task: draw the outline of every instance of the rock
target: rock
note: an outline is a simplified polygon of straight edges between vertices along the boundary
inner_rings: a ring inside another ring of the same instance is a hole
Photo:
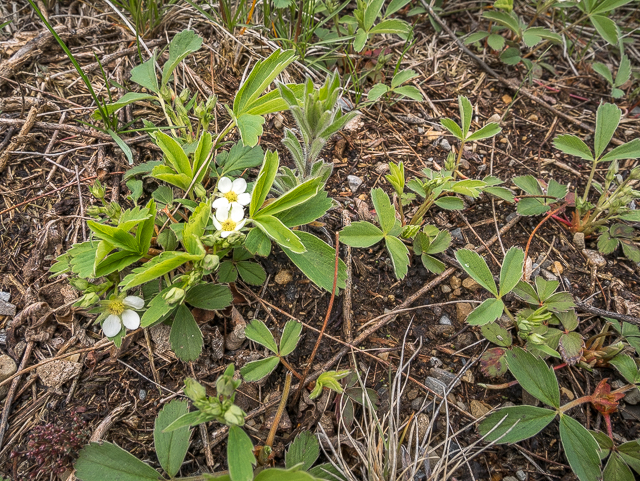
[[[407,394],[407,398],[410,402],[411,401],[418,397],[419,391],[418,389],[411,389]]]
[[[390,169],[389,170],[389,165],[386,163],[382,163],[382,162],[378,164],[377,165],[375,169],[376,173],[383,175],[388,173]]]
[[[451,151],[451,149],[452,149],[450,144],[446,138],[442,138],[440,142],[439,143],[442,148],[447,151]]]
[[[60,388],[63,384],[79,375],[82,368],[82,363],[61,360],[57,360],[41,366],[35,370],[45,386],[53,388]]]
[[[470,409],[471,413],[476,419],[480,418],[486,414],[491,411],[491,407],[486,404],[476,400],[472,400],[470,403]]]
[[[541,269],[541,271],[540,271],[543,278],[548,281],[555,281],[558,279],[556,275],[552,274],[552,273],[545,269]]]
[[[456,304],[457,318],[457,320],[461,323],[465,321],[469,314],[473,311],[473,307],[470,303],[462,302]]]
[[[452,384],[456,379],[456,375],[440,368],[435,367],[430,369],[431,376],[436,379],[440,381],[444,384],[448,386]]]
[[[502,96],[502,100],[506,105],[510,104],[513,100],[511,96],[507,94],[505,94]]]
[[[624,401],[629,404],[636,405],[640,403],[640,392],[637,388],[627,392],[624,398]]]
[[[439,367],[443,365],[443,363],[439,358],[435,357],[431,357],[430,361],[429,361],[431,366],[434,367]]]
[[[424,397],[420,396],[416,398],[411,402],[411,406],[414,411],[418,411],[420,410],[425,399]]]
[[[515,327],[515,322],[511,320],[508,316],[504,315],[502,315],[497,321],[497,322],[501,327],[505,329],[509,329],[513,327]]]
[[[502,479],[504,480],[501,481],[518,481],[518,479],[516,477],[512,476],[508,476]]]
[[[363,181],[360,177],[353,175],[348,175],[347,178],[350,190],[355,193],[361,185],[362,185]]]
[[[291,271],[285,269],[278,272],[275,277],[275,282],[280,285],[285,285],[289,283],[293,280],[293,275]]]
[[[462,234],[461,228],[457,228],[453,230],[450,233],[452,237],[462,240],[464,240],[464,238]]]
[[[0,291],[0,300],[5,302],[9,302],[10,300],[11,294],[8,292]]]
[[[446,315],[444,315],[440,318],[439,323],[441,325],[452,325],[451,319]]]
[[[171,351],[170,335],[171,327],[167,325],[163,324],[158,324],[158,325],[151,327],[150,330],[151,337],[155,345],[155,350],[158,354],[162,354]]]
[[[528,477],[528,476],[523,470],[519,470],[516,472],[516,476],[519,481],[526,481]]]
[[[10,303],[0,299],[0,315],[13,317],[16,313],[16,306]]]
[[[17,366],[14,360],[10,356],[6,355],[2,355],[0,358],[0,382],[4,381],[10,377],[17,372]],[[9,384],[5,384],[7,385],[0,386],[0,400],[4,399],[8,393],[9,389]]]
[[[444,294],[448,294],[448,293],[452,292],[452,290],[450,286],[443,284],[442,286],[441,284],[441,289]]]
[[[418,439],[421,440],[427,434],[430,424],[430,420],[428,415],[424,413],[420,413],[416,418],[416,421],[418,433]]]
[[[349,131],[355,131],[360,129],[364,127],[364,123],[360,116],[357,116],[352,119],[344,126],[344,130]]]
[[[486,123],[500,123],[502,119],[500,115],[496,113],[495,113],[488,118]]]
[[[425,385],[431,390],[440,396],[444,395],[444,393],[447,387],[443,382],[435,378],[431,377],[427,377],[425,381]]]
[[[462,281],[462,286],[467,289],[472,291],[476,291],[481,288],[480,284],[470,277],[468,277]]]
[[[464,372],[465,373],[461,376],[461,380],[470,384],[472,384],[476,381],[475,380],[474,376],[471,370],[468,370]]]
[[[452,289],[456,289],[460,287],[461,285],[461,283],[460,278],[459,278],[456,276],[452,276],[450,280],[450,285]]]
[[[559,261],[554,261],[554,262],[550,268],[552,273],[553,272],[556,275],[560,275],[563,273],[564,269],[562,265]]]
[[[143,401],[147,398],[147,391],[144,389],[140,389],[139,392],[139,398],[142,402]]]
[[[581,250],[585,256],[587,260],[587,264],[597,268],[606,266],[607,263],[605,258],[598,251],[594,250],[586,249]]]
[[[444,337],[448,337],[454,334],[455,332],[455,327],[452,325],[435,325],[437,326],[433,326],[431,330],[437,335]]]
[[[507,223],[511,221],[517,217],[518,216],[517,212],[513,212],[507,216],[505,220],[506,220]]]
[[[585,238],[584,233],[578,232],[576,233],[575,233],[573,237],[573,241],[576,247],[580,250],[586,249],[585,248]]]

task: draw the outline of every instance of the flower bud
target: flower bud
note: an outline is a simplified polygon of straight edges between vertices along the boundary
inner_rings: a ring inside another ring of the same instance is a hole
[[[453,171],[455,169],[456,163],[455,155],[452,150],[447,156],[447,158],[445,162],[445,169],[449,171]]]
[[[206,399],[206,391],[205,387],[192,378],[188,378],[184,380],[185,385],[184,392],[187,397],[188,397],[193,401],[197,401],[201,400]]]
[[[100,300],[99,296],[96,294],[92,292],[90,292],[81,297],[75,304],[76,307],[82,307],[84,308],[89,307],[99,302]]]
[[[201,183],[197,183],[194,187],[193,190],[197,197],[202,198],[206,197],[206,190]]]
[[[203,265],[204,269],[211,271],[215,270],[219,265],[220,264],[220,260],[219,256],[211,254],[204,256]]]
[[[244,425],[244,418],[246,414],[242,410],[241,408],[235,405],[231,405],[224,414],[224,419],[227,425],[235,425],[240,426]]]
[[[186,89],[186,88],[182,90],[179,96],[180,101],[184,103],[188,101],[190,94],[190,93],[189,89]]]
[[[177,287],[172,287],[168,292],[163,295],[163,298],[170,304],[175,304],[179,302],[184,298],[185,294],[185,290]]]
[[[69,281],[72,286],[77,289],[82,291],[86,290],[89,286],[89,282],[86,279],[74,278]]]
[[[90,216],[98,216],[104,212],[104,208],[97,206],[89,206],[86,211],[86,213]]]
[[[231,375],[222,375],[217,379],[216,384],[216,388],[218,395],[223,395],[228,397],[232,396],[237,388],[240,384],[241,380],[234,380]]]
[[[95,198],[100,199],[104,199],[105,195],[105,188],[104,188],[99,180],[96,180],[93,186],[89,187],[89,189],[91,193]]]
[[[638,166],[631,170],[630,174],[629,175],[632,181],[633,180],[640,180],[640,166]]]

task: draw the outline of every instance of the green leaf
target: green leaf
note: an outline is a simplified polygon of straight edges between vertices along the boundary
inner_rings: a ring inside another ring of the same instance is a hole
[[[130,147],[126,143],[117,133],[110,129],[106,129],[106,131],[112,138],[118,146],[122,150],[130,165],[133,164],[133,154]]]
[[[623,445],[618,446],[618,452],[623,459],[636,473],[640,474],[640,444],[637,440],[621,444]]]
[[[275,354],[278,354],[278,347],[272,334],[263,321],[255,319],[250,322],[245,329],[245,336],[249,339],[265,347]]]
[[[591,66],[594,71],[602,76],[607,80],[609,84],[613,86],[614,85],[614,81],[611,72],[608,67],[604,64],[599,62],[594,62]]]
[[[294,227],[312,222],[321,217],[332,207],[332,200],[329,198],[326,190],[321,188],[316,195],[304,203],[289,209],[276,215],[283,223],[287,227]]]
[[[556,417],[556,412],[548,409],[523,405],[503,408],[491,414],[479,424],[479,431],[482,436],[486,436],[485,440],[491,442],[495,441],[499,444],[513,443],[519,442],[534,436],[547,426]]]
[[[471,34],[465,39],[464,44],[467,45],[475,43],[480,41],[486,38],[490,35],[489,32],[483,32],[475,32]]]
[[[254,481],[319,481],[308,473],[304,471],[294,468],[287,470],[276,468],[270,468],[262,471],[254,477]],[[329,478],[333,481],[337,478]]]
[[[184,301],[197,308],[208,310],[221,310],[231,305],[233,298],[232,294],[228,286],[224,285],[207,283],[203,284],[200,284],[188,290]]]
[[[381,241],[384,237],[384,233],[376,226],[366,221],[359,221],[351,224],[340,231],[340,241],[352,247],[363,248],[369,247]]]
[[[592,23],[602,38],[612,45],[618,45],[618,32],[616,24],[610,19],[601,15],[591,15],[590,19]]]
[[[601,104],[598,109],[596,115],[596,126],[594,140],[595,158],[599,159],[602,154],[611,140],[615,131],[619,124],[621,115],[621,111],[615,104]]]
[[[180,144],[171,137],[163,132],[158,132],[156,135],[156,140],[159,146],[162,150],[167,160],[177,173],[186,175],[191,179],[193,176],[193,172],[188,158]]]
[[[508,366],[510,370],[522,387],[533,396],[546,404],[556,408],[560,408],[560,397],[558,383],[553,369],[549,367],[545,361],[536,357],[520,348],[516,348],[506,353]]]
[[[363,49],[366,43],[368,36],[366,31],[361,28],[357,28],[359,29],[356,32],[355,37],[353,41],[353,47],[356,52],[361,52]]]
[[[622,145],[618,146],[603,156],[598,162],[607,162],[615,160],[626,159],[635,159],[640,158],[640,139],[635,139]]]
[[[89,228],[94,232],[95,236],[108,242],[108,243],[127,251],[134,253],[138,253],[139,249],[138,243],[134,237],[121,228],[98,223],[94,221],[86,221]]]
[[[162,164],[162,161],[150,161],[137,165],[128,169],[124,175],[123,178],[125,181],[137,175],[142,174],[148,174],[152,171],[153,167],[157,166]]]
[[[562,356],[562,359],[569,365],[576,364],[580,359],[584,343],[581,335],[576,332],[570,332],[561,335],[558,346],[558,350]]]
[[[386,11],[385,12],[385,17],[387,17],[400,10],[404,7],[409,3],[410,3],[410,0],[392,0],[387,7]]]
[[[266,273],[264,269],[261,265],[254,262],[243,261],[237,263],[236,268],[241,277],[243,281],[250,285],[259,286],[263,285],[266,279]]]
[[[107,479],[122,481],[157,481],[163,478],[151,467],[138,459],[128,452],[117,446],[108,442],[96,443],[92,442],[81,450],[74,466],[76,471],[76,477],[83,481],[103,481]]]
[[[299,340],[302,329],[302,324],[298,322],[293,320],[289,320],[285,325],[280,341],[279,351],[279,355],[283,357],[289,355],[295,348]]]
[[[410,69],[406,69],[397,73],[392,79],[391,84],[391,88],[395,88],[412,79],[418,76],[418,75],[414,70]],[[400,1],[406,1],[402,0]]]
[[[419,102],[423,100],[422,94],[415,86],[408,85],[402,86],[395,89],[393,91],[395,94],[403,96]]]
[[[381,83],[377,83],[368,91],[367,96],[368,101],[375,101],[377,100],[389,91],[389,87]]]
[[[503,36],[496,34],[492,34],[488,36],[487,41],[488,45],[494,50],[497,51],[501,51],[504,47],[505,43],[505,39]]]
[[[363,19],[363,25],[365,30],[368,31],[371,29],[375,21],[380,14],[383,5],[385,0],[369,0],[366,4]]]
[[[246,238],[244,246],[248,251],[255,255],[259,255],[263,257],[268,256],[271,250],[271,241],[261,230],[257,228],[252,228],[249,232]]]
[[[303,464],[299,468],[300,471],[308,471],[319,456],[319,444],[315,435],[308,431],[302,431],[294,440],[289,447],[285,455],[285,466],[288,468],[292,468],[302,463]]]
[[[582,481],[599,481],[601,473],[600,468],[599,448],[597,443],[589,431],[577,421],[567,415],[561,415],[560,420],[560,436],[566,457],[575,475]]]
[[[513,178],[512,180],[515,185],[525,192],[530,195],[543,195],[543,192],[537,180],[531,175],[526,175]]]
[[[509,29],[519,37],[523,35],[519,24],[517,20],[511,15],[504,12],[494,11],[488,11],[483,13],[483,17],[487,18],[496,22],[497,23],[506,27]]]
[[[236,118],[236,123],[242,139],[242,142],[249,147],[254,147],[258,143],[258,139],[263,133],[263,125],[265,122],[265,118],[259,115],[243,114]]]
[[[162,409],[156,419],[154,429],[154,444],[157,456],[160,464],[170,477],[174,477],[179,471],[189,446],[190,430],[186,426],[180,429],[165,433],[163,430],[180,417],[188,413],[188,401],[183,401],[173,400]]]
[[[155,201],[152,198],[147,205],[147,208],[149,212],[149,218],[139,225],[136,234],[136,238],[139,248],[139,253],[143,255],[147,253],[151,245],[151,241],[153,236],[157,210]]]
[[[253,468],[256,464],[256,460],[253,451],[253,445],[251,440],[242,428],[232,425],[229,429],[227,451],[227,458],[230,476],[233,481],[253,481]]]
[[[277,76],[291,63],[296,59],[296,57],[293,50],[281,51],[283,50],[276,50],[266,59],[257,62],[245,81],[237,92],[233,105],[233,112],[237,119],[241,114],[246,113],[254,106],[259,97]],[[243,141],[245,145],[251,146],[256,144],[251,144],[245,141],[243,135]],[[279,97],[279,92],[275,92]]]
[[[385,235],[391,231],[395,225],[396,219],[395,214],[395,210],[391,203],[389,196],[380,188],[372,189],[371,198],[382,230]]]
[[[462,210],[464,207],[464,202],[459,198],[455,196],[444,196],[446,197],[441,197],[437,199],[434,203],[439,207],[446,210]]]
[[[323,241],[315,236],[306,232],[298,231],[297,235],[307,251],[303,253],[297,254],[285,248],[282,249],[289,258],[304,274],[307,277],[318,286],[331,293],[333,287],[335,256],[335,249],[331,247]],[[339,260],[336,293],[345,288],[346,274],[346,265],[340,258]]]
[[[296,234],[288,228],[276,217],[266,215],[252,219],[253,223],[266,235],[277,243],[280,247],[288,249],[295,253],[299,254],[305,252],[305,248]]]
[[[95,277],[102,277],[117,271],[121,271],[125,268],[141,259],[143,255],[133,254],[127,251],[118,251],[99,262],[95,269]]]
[[[261,164],[264,158],[264,152],[259,145],[252,147],[243,145],[242,141],[235,143],[228,152],[222,152],[216,156],[215,161],[222,169],[223,174],[237,170],[243,170],[247,168],[255,167]]]
[[[507,252],[504,259],[500,274],[500,286],[499,296],[501,297],[512,291],[519,282],[522,276],[524,263],[524,253],[521,248],[512,247]]]
[[[148,304],[147,308],[141,318],[141,327],[145,328],[153,325],[165,318],[177,307],[169,304],[162,296],[171,289],[168,287],[156,295]]]
[[[440,274],[444,271],[446,267],[444,263],[437,259],[427,254],[422,253],[421,257],[422,263],[426,269],[436,274]]]
[[[459,125],[451,119],[447,118],[440,119],[440,124],[453,135],[459,140],[464,140],[463,132]]]
[[[277,152],[266,151],[264,162],[262,166],[252,192],[252,196],[250,206],[250,215],[252,218],[262,206],[270,190],[277,173],[279,165],[279,160]]]
[[[520,55],[520,50],[514,47],[510,47],[503,51],[500,55],[500,60],[507,65],[515,65],[519,63],[522,59]]]
[[[175,35],[170,44],[169,49],[169,58],[163,67],[162,80],[162,86],[167,84],[171,75],[180,62],[188,55],[200,49],[203,39],[192,31],[190,30],[184,30]]]
[[[604,0],[589,12],[593,14],[604,13],[609,12],[621,6],[623,6],[631,2],[633,0]]]
[[[554,311],[566,311],[576,306],[575,305],[572,295],[566,292],[560,292],[552,295],[543,302],[549,310]]]
[[[610,360],[609,364],[613,365],[620,373],[630,384],[634,384],[640,382],[640,373],[637,365],[633,358],[626,354],[620,353]]]
[[[199,260],[204,256],[198,255],[193,255],[181,252],[170,251],[163,252],[142,266],[135,269],[122,280],[121,289],[127,290],[162,276],[183,264],[189,261]]]
[[[471,123],[473,111],[472,105],[468,98],[460,95],[458,97],[458,103],[461,122],[462,130],[462,138],[467,138]]]
[[[390,255],[393,263],[395,274],[398,279],[403,279],[406,275],[408,271],[409,261],[409,251],[403,242],[396,237],[389,236],[385,238],[386,248]]]
[[[158,81],[155,70],[156,55],[154,53],[151,58],[131,70],[131,81],[136,83],[157,94],[159,93],[160,89],[158,85]]]
[[[496,123],[489,123],[483,127],[479,130],[470,135],[466,140],[469,141],[476,141],[485,139],[490,138],[496,135],[501,132],[501,127]]]
[[[316,196],[321,183],[321,179],[316,177],[317,178],[312,178],[295,187],[262,209],[258,211],[257,215],[274,215],[288,210],[299,205]]]
[[[618,87],[622,85],[628,81],[631,75],[631,64],[628,55],[623,55],[619,66],[614,85]]]
[[[467,249],[461,249],[455,252],[456,258],[465,272],[470,275],[473,279],[495,296],[498,297],[498,291],[492,274],[483,258],[475,252]]]
[[[207,172],[209,163],[211,162],[212,156],[211,156],[213,144],[212,143],[212,137],[209,132],[205,132],[201,136],[193,157],[193,162],[194,182],[201,182]]]
[[[517,207],[517,213],[523,216],[528,216],[539,215],[548,212],[550,209],[550,207],[541,202],[539,199],[531,198],[525,198],[519,200]]]
[[[190,310],[184,305],[180,305],[177,309],[171,329],[170,336],[170,341],[172,349],[179,358],[183,361],[195,361],[200,355],[203,345],[203,339],[202,334]]]
[[[206,202],[201,202],[189,218],[188,222],[184,226],[182,236],[182,242],[186,249],[190,254],[197,255],[206,254],[200,240],[201,236],[203,235],[211,213],[211,206],[210,201]]]
[[[271,356],[257,361],[253,361],[246,364],[240,369],[240,371],[244,379],[248,382],[252,382],[260,380],[268,376],[276,368],[279,363],[279,358],[275,356]]]
[[[144,93],[128,92],[114,103],[106,104],[103,107],[107,114],[110,115],[129,104],[139,101],[156,98],[155,96]],[[95,120],[101,120],[101,115],[99,110],[97,110],[90,116]]]
[[[631,470],[620,455],[615,452],[611,454],[603,472],[603,481],[634,481],[635,478]]]
[[[497,323],[493,322],[481,326],[481,331],[484,337],[495,344],[502,347],[507,347],[511,346],[512,342],[512,337],[509,331],[503,328]]]
[[[504,308],[504,304],[501,299],[491,298],[486,300],[470,313],[465,321],[471,325],[477,325],[481,326],[485,324],[493,322],[502,315]]]
[[[569,155],[573,155],[589,161],[593,161],[593,155],[590,149],[581,139],[574,135],[566,134],[564,135],[560,135],[554,138],[553,143],[556,148]]]
[[[405,21],[398,19],[388,19],[382,21],[369,30],[369,35],[378,34],[389,34],[406,35],[411,31],[408,25]]]
[[[183,415],[165,427],[163,432],[168,433],[185,427],[194,426],[208,421],[211,419],[204,412],[200,411],[194,411]]]
[[[308,473],[316,478],[325,480],[330,481],[345,481],[346,479],[343,474],[339,471],[330,463],[322,463],[324,464],[317,465],[310,469]]]

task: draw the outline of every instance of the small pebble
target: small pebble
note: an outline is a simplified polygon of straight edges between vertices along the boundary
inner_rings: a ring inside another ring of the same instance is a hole
[[[275,278],[275,282],[280,285],[284,285],[287,284],[292,281],[293,277],[291,271],[287,270],[281,270],[276,274]]]
[[[462,234],[461,228],[457,228],[451,231],[451,236],[459,239],[464,240],[464,238]]]
[[[444,315],[440,318],[439,323],[441,325],[452,325],[451,319],[446,315]]]
[[[451,151],[451,146],[447,139],[443,138],[440,142],[440,145],[443,149],[447,151]]]
[[[509,222],[514,219],[518,216],[517,212],[513,212],[506,217],[506,222]]]
[[[144,389],[140,389],[139,394],[139,398],[142,402],[143,401],[146,399],[147,395],[147,391]]]
[[[578,232],[576,233],[575,233],[573,237],[573,241],[576,247],[580,250],[586,249],[585,248],[585,238],[584,233]]]
[[[444,294],[447,294],[451,292],[452,291],[451,287],[445,284],[443,284],[442,286],[441,284],[441,289]]]
[[[362,184],[363,180],[357,176],[353,175],[348,175],[347,178],[349,185],[350,190],[355,193]]]
[[[9,302],[10,300],[11,294],[8,292],[0,291],[0,300],[1,300],[5,302]]]
[[[527,474],[522,470],[518,470],[516,473],[516,477],[517,477],[519,481],[526,481],[527,479]]]
[[[487,123],[500,123],[501,121],[501,117],[499,114],[495,113],[487,119]]]

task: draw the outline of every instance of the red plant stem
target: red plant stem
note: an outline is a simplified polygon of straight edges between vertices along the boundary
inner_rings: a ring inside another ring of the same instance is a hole
[[[482,384],[481,387],[482,387],[489,390],[499,390],[508,388],[516,385],[520,383],[516,380],[510,382],[497,385],[490,385]],[[558,365],[553,367],[554,371],[562,368],[568,365],[566,363],[562,363]]]
[[[564,204],[559,207],[545,216],[545,217],[534,229],[531,234],[529,238],[526,246],[524,258],[525,258],[525,262],[528,257],[528,253],[532,239],[539,228],[550,218],[555,214],[566,207],[566,204]]]
[[[323,325],[304,372],[302,376],[302,379],[292,401],[293,405],[297,405],[305,385],[308,374],[323,336],[329,320],[335,297],[339,268],[339,233],[336,233],[336,248],[333,285],[329,304]]]

